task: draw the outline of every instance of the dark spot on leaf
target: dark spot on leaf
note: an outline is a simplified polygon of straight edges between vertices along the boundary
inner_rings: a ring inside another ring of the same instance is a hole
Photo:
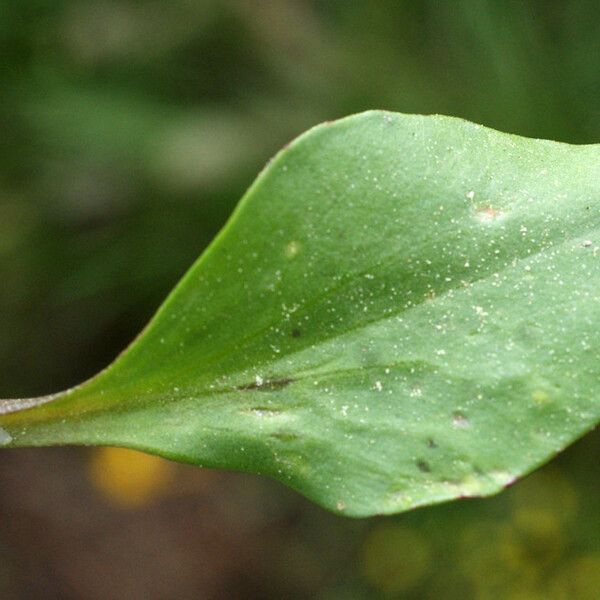
[[[279,379],[268,379],[260,383],[254,381],[250,383],[245,385],[239,386],[235,389],[242,391],[271,391],[281,389],[291,384],[294,380],[290,378],[283,378]]]
[[[291,333],[292,337],[297,338],[301,336],[301,334],[300,330],[296,328],[297,329],[293,329]]]
[[[424,460],[420,459],[416,461],[416,464],[419,470],[424,473],[428,473],[431,472],[431,468],[428,462]]]
[[[297,440],[298,439],[298,435],[292,433],[286,432],[274,432],[270,434],[270,436],[284,442],[293,442]]]

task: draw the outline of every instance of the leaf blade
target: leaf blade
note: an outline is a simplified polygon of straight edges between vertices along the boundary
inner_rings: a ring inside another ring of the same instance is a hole
[[[227,226],[179,284],[141,336],[109,369],[66,396],[33,410],[0,417],[0,424],[13,435],[13,444],[96,443],[131,446],[189,462],[263,473],[283,481],[326,507],[356,516],[395,512],[456,497],[493,494],[538,465],[597,424],[600,414],[598,391],[600,349],[590,332],[600,320],[599,273],[593,239],[600,240],[600,147],[573,146],[501,134],[457,119],[370,112],[310,130],[279,154],[252,185]]]

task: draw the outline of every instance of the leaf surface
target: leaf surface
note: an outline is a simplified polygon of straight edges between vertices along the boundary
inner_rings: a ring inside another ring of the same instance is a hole
[[[600,404],[600,146],[576,146],[512,136],[449,117],[412,116],[374,111],[318,126],[291,143],[263,171],[245,195],[228,224],[181,281],[140,336],[109,368],[75,389],[44,399],[0,402],[0,445],[96,444],[125,446],[204,466],[256,472],[278,479],[329,509],[355,516],[390,513],[461,497],[493,494],[545,461],[599,423]]]

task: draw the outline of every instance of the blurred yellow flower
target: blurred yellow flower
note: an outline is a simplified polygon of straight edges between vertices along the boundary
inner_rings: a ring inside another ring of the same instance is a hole
[[[418,584],[431,567],[432,553],[428,540],[419,532],[397,524],[386,524],[375,527],[368,533],[363,546],[363,559],[362,564],[364,576],[373,586],[386,593],[393,594],[409,590]]]
[[[568,562],[555,578],[551,582],[549,587],[550,591],[548,597],[553,600],[597,600],[600,596],[600,553],[595,553],[584,555]]]
[[[109,500],[114,504],[124,507],[138,507],[148,503],[165,493],[172,478],[172,465],[164,459],[132,450],[121,448],[103,447],[94,450],[91,456],[88,473],[92,484]]]

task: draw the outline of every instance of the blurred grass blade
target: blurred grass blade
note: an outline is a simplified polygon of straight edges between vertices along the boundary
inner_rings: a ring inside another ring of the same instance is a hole
[[[370,112],[314,128],[281,152],[259,176],[222,232],[183,279],[142,334],[110,367],[83,385],[36,406],[0,404],[1,443],[5,445],[92,444],[127,446],[198,465],[256,472],[278,479],[329,509],[356,516],[395,512],[459,497],[493,494],[545,461],[596,425],[600,417],[600,255],[600,146],[574,146],[507,135],[453,118]]]

